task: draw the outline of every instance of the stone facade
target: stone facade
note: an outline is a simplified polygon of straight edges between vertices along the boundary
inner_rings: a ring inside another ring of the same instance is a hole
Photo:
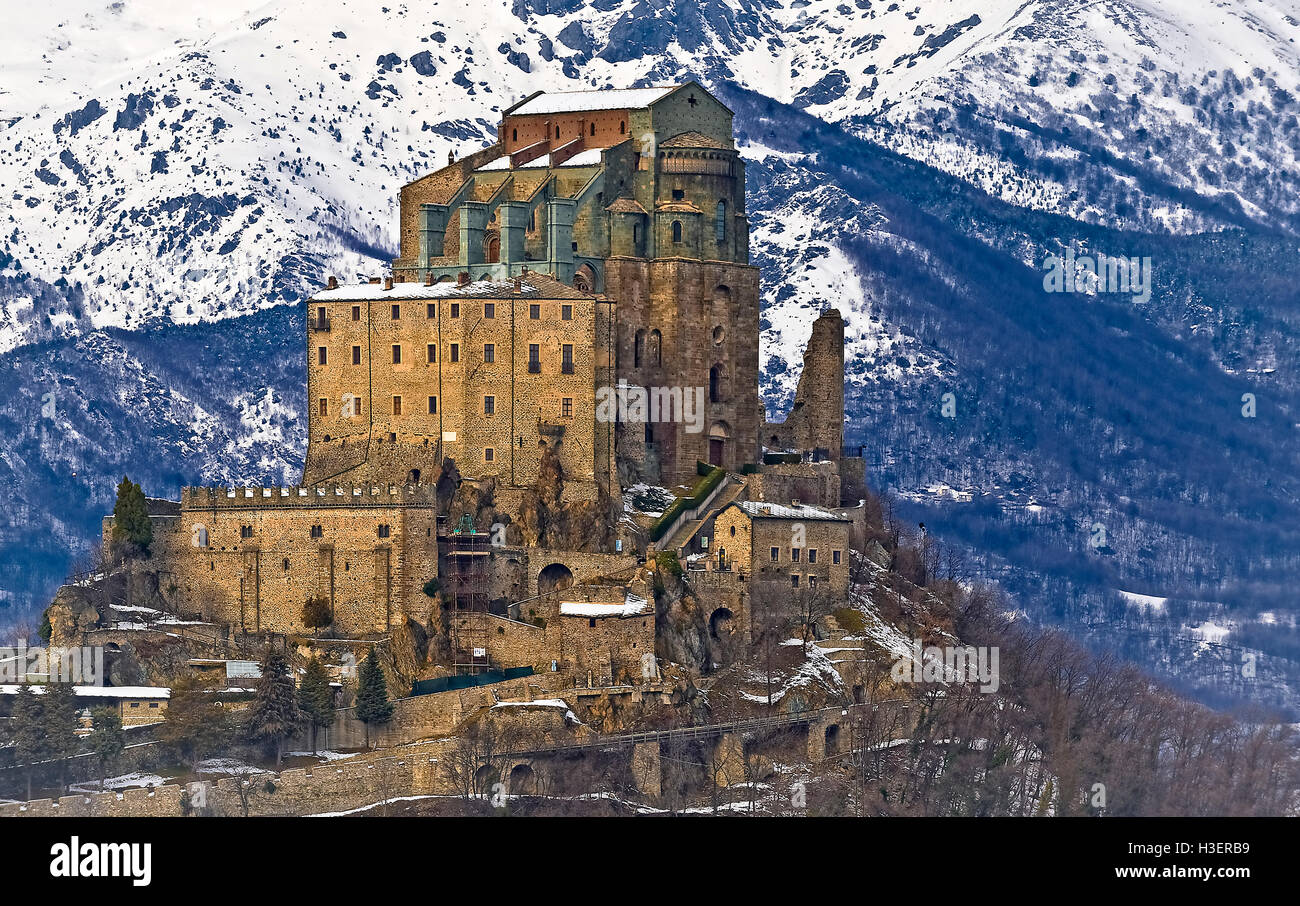
[[[838,597],[847,596],[849,580],[849,550],[853,517],[821,508],[745,502],[728,506],[719,513],[714,522],[714,553],[709,562],[710,568],[738,571],[748,577],[752,587],[767,585],[789,591],[823,589]]]
[[[767,422],[763,428],[762,444],[769,449],[782,451],[789,450],[811,453],[815,459],[839,460],[843,450],[844,424],[844,322],[838,310],[828,309],[816,319],[804,356],[804,367],[800,377],[791,411],[783,422]]]

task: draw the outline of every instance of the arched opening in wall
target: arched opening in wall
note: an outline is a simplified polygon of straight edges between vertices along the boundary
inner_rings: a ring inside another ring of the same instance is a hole
[[[647,331],[644,329],[639,329],[634,336],[634,367],[642,367],[644,360]]]
[[[709,430],[709,464],[717,466],[723,466],[726,460],[726,444],[730,434],[728,425],[724,422],[716,422]]]
[[[709,620],[709,630],[712,638],[719,641],[724,641],[733,631],[734,614],[727,608],[721,607],[714,611]]]
[[[562,563],[552,563],[542,569],[538,576],[538,594],[540,595],[572,586],[574,579],[572,571]]]
[[[518,141],[518,132],[517,128],[512,129],[512,141]]]
[[[718,200],[715,213],[715,237],[718,244],[724,243],[726,239],[726,218],[727,206],[725,200]]]
[[[448,274],[444,274],[438,278],[436,282],[441,283],[446,283],[453,282],[454,278]]]
[[[484,261],[491,263],[495,263],[499,261],[500,253],[500,237],[499,233],[491,233],[484,237]]]
[[[419,484],[421,475],[420,469],[415,468],[408,471],[407,482],[409,484]]]
[[[671,230],[672,241],[675,243],[681,243],[683,233],[681,221],[672,221]]]
[[[647,355],[649,363],[654,366],[662,366],[662,333],[657,329],[651,329],[649,336]]]
[[[729,305],[731,301],[732,295],[730,288],[725,285],[719,285],[714,288],[712,296],[712,301],[716,304]]]
[[[596,132],[596,127],[594,122],[590,124],[589,131],[590,136],[595,136]]]
[[[632,241],[634,253],[638,258],[644,255],[643,236],[643,231],[640,223],[634,223],[632,227]]]
[[[725,401],[727,394],[726,370],[724,364],[718,363],[710,367],[709,380],[709,396],[710,402],[717,403]]]
[[[584,292],[594,292],[596,284],[596,277],[594,269],[588,264],[582,264],[575,272],[573,280],[573,284],[574,288]]]
[[[512,768],[510,772],[508,788],[511,795],[533,795],[536,791],[536,778],[534,770],[530,765],[521,763]]]
[[[489,764],[485,764],[478,768],[474,775],[474,781],[475,791],[480,794],[485,794],[491,792],[493,786],[499,782],[499,774],[495,766]]]
[[[839,753],[841,729],[838,724],[832,724],[826,727],[824,734],[825,752],[825,757],[830,757]]]
[[[774,434],[770,437],[770,441],[769,446],[773,449],[777,449],[780,445],[780,441],[778,436]]]

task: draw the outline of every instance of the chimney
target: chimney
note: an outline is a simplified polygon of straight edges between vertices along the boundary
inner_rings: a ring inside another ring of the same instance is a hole
[[[393,286],[393,279],[391,276],[384,279],[384,288],[387,292],[387,290],[392,290]]]
[[[338,282],[336,277],[332,275],[328,277],[327,284],[327,288],[331,290],[338,288]]]
[[[520,277],[516,277],[514,281],[514,292],[517,294],[521,293],[522,289],[522,280]]]
[[[425,286],[432,286],[434,282],[433,273],[430,271],[426,273],[425,280]]]
[[[369,279],[369,284],[376,285],[380,283],[380,277],[373,277]]]
[[[457,286],[463,286],[468,285],[470,281],[470,275],[466,272],[459,272],[457,280]]]

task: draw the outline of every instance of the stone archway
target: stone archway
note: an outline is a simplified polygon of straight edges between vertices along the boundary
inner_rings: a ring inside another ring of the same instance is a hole
[[[536,774],[531,765],[526,763],[519,763],[512,768],[509,775],[508,790],[511,795],[534,795],[536,791]]]
[[[538,587],[538,594],[541,595],[573,585],[574,577],[572,571],[564,564],[556,562],[548,565],[539,572],[537,581]]]
[[[825,728],[824,735],[824,752],[826,757],[831,757],[839,753],[841,729],[839,724],[831,724]]]
[[[474,775],[474,782],[475,792],[481,794],[489,794],[493,792],[492,787],[499,782],[499,773],[496,767],[490,764],[484,764],[477,769]]]
[[[723,641],[732,631],[732,622],[735,614],[727,607],[720,607],[713,612],[709,619],[709,633],[716,640]]]

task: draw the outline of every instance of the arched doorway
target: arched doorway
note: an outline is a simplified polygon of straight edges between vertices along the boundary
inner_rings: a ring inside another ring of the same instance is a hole
[[[711,636],[716,640],[722,640],[732,632],[733,613],[727,607],[721,607],[714,611],[709,620],[709,628]]]
[[[421,471],[417,467],[408,471],[407,482],[409,484],[419,484],[421,476]]]
[[[500,253],[500,237],[499,233],[488,233],[484,239],[484,260],[489,263],[495,263],[499,261]]]
[[[709,464],[716,466],[724,466],[726,453],[726,443],[729,437],[729,430],[725,422],[716,422],[710,429],[708,438],[709,444]]]
[[[596,284],[596,275],[594,269],[588,264],[582,264],[575,272],[573,280],[573,286],[580,291],[589,293],[595,292]]]
[[[475,792],[481,794],[489,794],[493,792],[492,787],[499,782],[499,774],[496,768],[490,764],[485,764],[478,768],[474,775],[474,780]]]
[[[524,762],[513,767],[509,775],[509,794],[514,795],[530,795],[535,793],[536,776],[532,767]]]
[[[538,576],[538,595],[545,594],[553,591],[569,587],[573,584],[573,573],[568,567],[561,563],[552,563],[541,570]]]
[[[841,727],[837,724],[832,724],[825,728],[824,739],[825,747],[824,749],[826,757],[830,757],[839,753]]]

